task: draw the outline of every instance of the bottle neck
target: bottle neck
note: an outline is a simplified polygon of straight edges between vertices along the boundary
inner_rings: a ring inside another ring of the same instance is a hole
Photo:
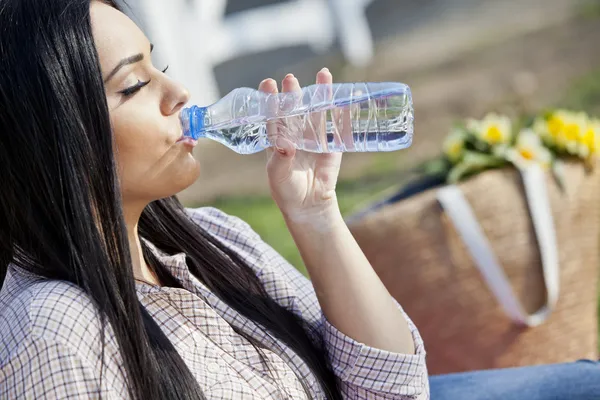
[[[180,116],[181,123],[184,137],[189,137],[196,140],[205,137],[205,133],[207,124],[208,113],[207,107],[192,106],[182,110]]]

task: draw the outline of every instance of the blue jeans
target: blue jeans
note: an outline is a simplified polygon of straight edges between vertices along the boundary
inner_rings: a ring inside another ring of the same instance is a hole
[[[600,400],[600,363],[591,361],[580,361],[571,363],[515,368],[471,372],[442,375],[430,377],[431,400],[596,400]]]

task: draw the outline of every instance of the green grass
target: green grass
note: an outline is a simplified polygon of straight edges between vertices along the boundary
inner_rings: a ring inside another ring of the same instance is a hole
[[[240,196],[220,198],[210,204],[210,205],[218,208],[229,214],[238,216],[248,223],[262,238],[266,242],[303,273],[306,274],[304,264],[289,232],[278,208],[272,199],[266,196],[254,197]],[[351,181],[339,181],[337,187],[337,193],[339,205],[344,216],[350,215],[386,193],[392,191],[398,187],[398,183],[403,179],[401,175],[397,173],[380,174],[375,166],[370,175]],[[386,170],[389,166],[386,160],[383,164]]]
[[[220,209],[229,214],[237,216],[241,218],[249,224],[260,235],[262,239],[273,247],[286,259],[304,273],[306,273],[302,260],[282,217],[276,205],[270,197],[231,197],[217,200],[212,205]]]

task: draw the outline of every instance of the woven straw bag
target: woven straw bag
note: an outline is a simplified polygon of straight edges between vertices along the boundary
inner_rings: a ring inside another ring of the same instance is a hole
[[[584,358],[597,359],[597,313],[600,223],[599,206],[600,183],[596,174],[586,174],[581,164],[569,163],[564,167],[565,187],[563,193],[551,176],[536,168],[522,174],[511,168],[484,172],[460,184],[431,189],[367,214],[349,224],[351,231],[392,295],[400,302],[419,328],[426,345],[430,373],[434,374],[570,361]]]

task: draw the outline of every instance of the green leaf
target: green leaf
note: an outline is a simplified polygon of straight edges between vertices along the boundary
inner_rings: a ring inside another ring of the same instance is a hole
[[[523,129],[532,127],[533,123],[534,123],[535,117],[534,115],[526,114],[522,114],[517,118],[516,118],[514,123],[513,126],[514,135],[513,136],[513,142],[517,142],[515,140]]]
[[[555,110],[553,109],[545,109],[540,115],[546,120],[550,119],[553,115],[555,112]]]
[[[470,151],[466,151],[462,161],[450,170],[447,179],[448,183],[457,183],[466,176],[486,169],[497,168],[506,165],[507,161],[504,159],[493,155]]]
[[[423,169],[422,170],[424,174],[429,175],[434,175],[447,174],[451,167],[451,164],[448,159],[444,157],[442,157],[431,160],[423,165]]]
[[[483,167],[495,167],[500,166],[506,163],[506,160],[500,157],[490,154],[470,151],[466,151],[464,155],[464,162],[470,164],[477,165]]]
[[[451,184],[457,183],[466,175],[470,172],[474,172],[472,170],[473,166],[462,162],[453,167],[450,171],[447,177],[447,182]]]
[[[411,173],[414,173],[422,175],[446,175],[451,167],[451,162],[444,156],[440,156],[435,158],[427,160],[418,164],[414,167],[410,169]]]

